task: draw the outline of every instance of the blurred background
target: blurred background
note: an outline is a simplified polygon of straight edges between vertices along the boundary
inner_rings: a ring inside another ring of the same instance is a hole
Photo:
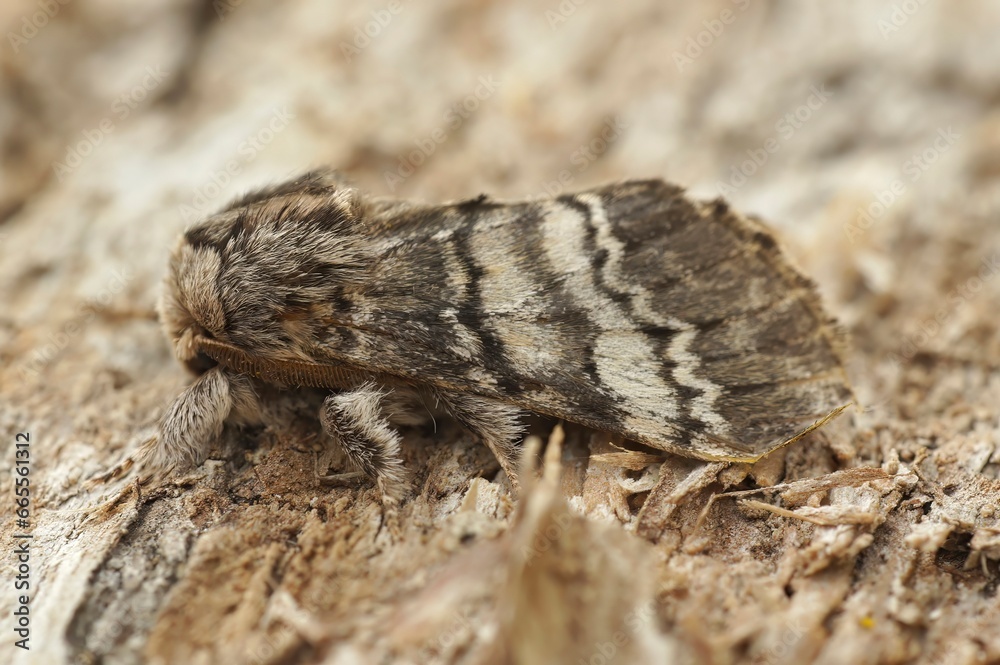
[[[118,458],[138,425],[150,422],[185,381],[159,330],[153,310],[170,247],[182,229],[250,189],[284,179],[312,167],[331,164],[371,193],[436,202],[485,194],[508,199],[550,196],[618,179],[662,176],[701,198],[722,197],[771,224],[853,338],[851,373],[865,412],[853,416],[860,436],[831,457],[829,471],[842,464],[921,460],[919,450],[951,446],[940,464],[975,475],[979,496],[998,491],[1000,240],[1000,3],[985,0],[808,3],[756,0],[598,2],[594,0],[492,1],[147,0],[16,0],[0,4],[0,427],[6,438],[30,425],[45,433],[46,450],[37,467],[50,507],[72,505],[79,481]],[[100,566],[81,550],[60,548],[73,520],[51,516],[45,542],[63,558],[41,564],[53,594],[38,601],[51,663],[86,653],[126,663],[140,654],[166,590],[151,600],[121,638],[100,638],[100,625],[78,619],[104,611],[79,578]],[[877,637],[829,623],[817,622],[827,631],[798,662],[834,662],[832,634],[857,662],[905,662],[916,655],[903,630],[890,621]],[[952,590],[962,622],[939,624],[936,635],[959,634],[946,662],[974,662],[985,653],[1000,659],[1000,644],[976,623],[998,608],[993,596]],[[994,516],[963,503],[966,548],[1000,557],[1000,543],[968,545],[978,529],[997,528]],[[715,662],[734,662],[757,652],[734,644],[710,649]],[[684,607],[669,606],[660,625],[677,626]],[[845,580],[842,611],[862,596]],[[930,612],[937,601],[908,598],[920,612]],[[109,553],[119,542],[108,535],[103,545]]]

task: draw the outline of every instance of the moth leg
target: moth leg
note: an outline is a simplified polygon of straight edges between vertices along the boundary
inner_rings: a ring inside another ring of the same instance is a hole
[[[524,413],[519,409],[504,403],[474,395],[436,391],[435,395],[440,405],[457,421],[465,428],[480,439],[493,453],[509,480],[515,492],[519,489],[517,474],[519,452],[520,448],[517,444],[523,432],[520,420]]]
[[[202,462],[213,440],[218,437],[226,420],[232,414],[242,418],[251,412],[257,400],[248,377],[226,371],[219,367],[214,367],[201,375],[177,397],[159,421],[157,434],[143,443],[134,456],[135,462],[141,469],[154,475],[176,466],[194,466]]]
[[[218,437],[227,421],[245,424],[260,421],[259,403],[251,381],[248,377],[215,367],[196,378],[171,404],[158,422],[156,434],[144,441],[135,452],[129,455],[111,469],[88,480],[85,487],[92,488],[123,476],[136,466],[140,475],[135,480],[137,491],[140,483],[162,476],[173,467],[200,464],[214,439]]]
[[[396,503],[406,488],[406,474],[400,454],[400,436],[391,427],[382,413],[382,403],[386,393],[370,381],[353,390],[328,396],[324,401],[320,414],[320,421],[324,431],[332,438],[340,443],[353,465],[361,472],[374,480],[385,502]],[[349,478],[349,474],[339,474],[333,478]]]
[[[320,468],[321,455],[317,453],[316,464],[314,470],[314,475],[318,480],[334,483],[344,482],[361,478],[366,476],[363,472],[359,471],[330,474],[321,473]]]

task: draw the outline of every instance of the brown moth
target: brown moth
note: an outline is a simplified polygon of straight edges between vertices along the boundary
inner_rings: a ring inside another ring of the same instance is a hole
[[[386,416],[406,405],[443,409],[488,446],[514,484],[520,415],[532,412],[572,421],[678,455],[709,460],[752,461],[802,436],[852,400],[842,363],[842,339],[821,307],[814,285],[790,264],[765,226],[730,210],[723,201],[694,202],[678,187],[656,180],[622,182],[548,200],[505,203],[481,197],[435,206],[370,197],[345,183],[335,172],[318,171],[248,195],[185,232],[173,252],[159,310],[176,355],[197,377],[161,418],[157,435],[142,446],[136,460],[150,472],[199,462],[227,419],[252,420],[260,382],[292,389],[305,386],[330,390],[317,416],[327,436],[338,442],[358,469],[375,480],[385,496],[397,496],[405,480],[397,434]]]

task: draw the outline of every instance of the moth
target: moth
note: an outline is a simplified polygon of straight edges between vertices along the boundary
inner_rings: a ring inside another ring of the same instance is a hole
[[[670,453],[708,460],[752,461],[803,435],[852,399],[842,362],[843,339],[820,304],[814,285],[792,266],[765,225],[733,212],[723,201],[695,202],[678,187],[659,180],[625,181],[547,200],[500,202],[485,196],[438,206],[367,196],[332,171],[316,171],[247,195],[184,233],[172,253],[159,312],[175,355],[196,377],[160,419],[157,432],[136,454],[139,465],[153,471],[200,462],[227,420],[246,421],[259,407],[257,389],[264,383],[290,389],[309,387],[330,391],[316,415],[324,432],[387,497],[398,496],[406,478],[392,416],[428,405],[448,414],[489,447],[514,487],[521,420],[526,411],[571,421]]]

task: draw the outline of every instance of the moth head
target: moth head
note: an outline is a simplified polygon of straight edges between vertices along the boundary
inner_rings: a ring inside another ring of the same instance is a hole
[[[199,348],[199,338],[225,343],[255,357],[277,360],[308,359],[308,349],[323,325],[321,319],[350,291],[366,281],[374,256],[364,236],[365,207],[356,190],[332,180],[328,174],[308,174],[299,179],[247,195],[201,223],[187,230],[172,254],[160,307],[161,320],[178,359],[197,374],[217,364]]]
[[[224,311],[218,289],[218,276],[221,270],[221,257],[213,248],[192,245],[185,236],[177,246],[172,254],[165,285],[159,306],[160,317],[167,335],[173,346],[176,357],[195,374],[201,374],[214,366],[215,362],[203,353],[199,352],[196,341],[199,336],[214,339],[224,335],[226,323]]]

